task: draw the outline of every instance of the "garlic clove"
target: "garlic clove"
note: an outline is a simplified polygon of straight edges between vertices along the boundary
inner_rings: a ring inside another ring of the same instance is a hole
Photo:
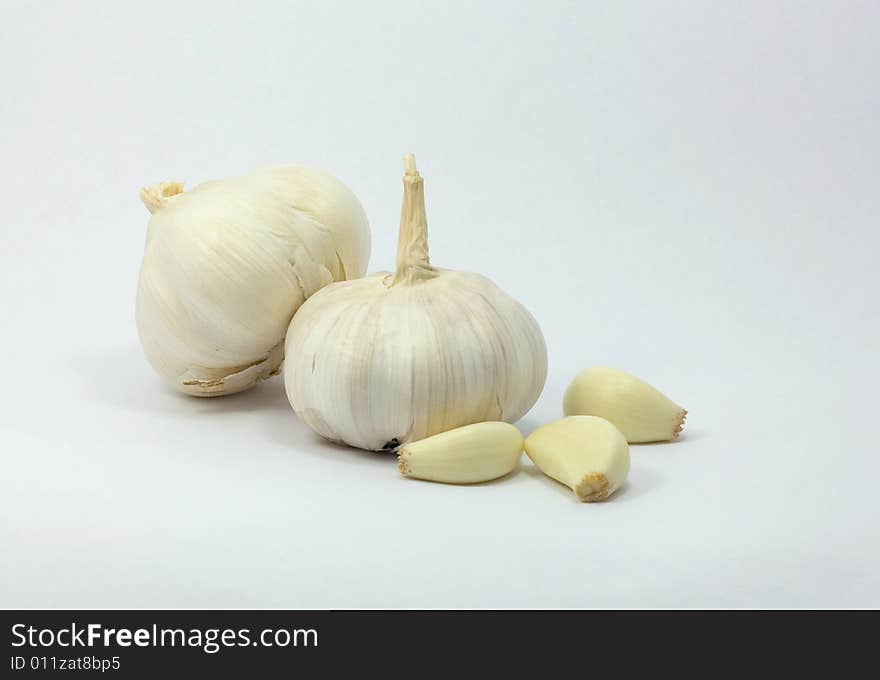
[[[464,426],[404,445],[398,452],[398,466],[404,476],[445,483],[466,484],[488,481],[506,475],[516,468],[523,450],[523,439],[518,429],[509,423],[494,421]]]
[[[629,443],[644,443],[675,440],[682,430],[687,412],[649,384],[634,376],[622,371],[605,367],[593,367],[585,370],[578,374],[566,390],[563,405],[564,415],[591,415],[607,419],[621,431]]]
[[[571,488],[579,500],[586,502],[604,501],[625,481],[630,465],[629,447],[621,432],[605,419],[591,416],[570,416],[536,429],[524,442],[527,455],[543,473]]]

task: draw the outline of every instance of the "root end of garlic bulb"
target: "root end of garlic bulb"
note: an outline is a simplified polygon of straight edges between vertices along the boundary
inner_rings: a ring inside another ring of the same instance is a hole
[[[183,193],[184,182],[161,182],[151,186],[142,188],[139,193],[140,198],[151,214],[165,206],[171,198]]]

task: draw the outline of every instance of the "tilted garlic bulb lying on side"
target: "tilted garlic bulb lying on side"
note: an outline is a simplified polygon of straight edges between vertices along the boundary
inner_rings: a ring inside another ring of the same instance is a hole
[[[386,450],[464,425],[489,420],[516,421],[529,410],[543,390],[547,369],[546,347],[537,323],[525,308],[481,275],[435,268],[429,262],[423,184],[411,154],[405,157],[404,188],[396,271],[328,286],[307,301],[292,320],[286,339],[285,385],[290,402],[301,419],[323,437],[368,450]]]
[[[629,447],[622,433],[605,419],[591,416],[570,416],[535,429],[525,440],[525,449],[528,456],[542,472],[571,488],[579,500],[589,502],[606,500],[626,479],[630,465]]]
[[[619,370],[603,367],[593,367],[585,370],[578,374],[565,392],[563,407],[565,415],[594,415],[609,420],[623,433],[629,443],[644,443],[674,440],[682,430],[687,412],[663,394],[641,379]]]
[[[445,483],[468,484],[489,481],[511,473],[516,467],[523,452],[523,438],[516,426],[503,422],[494,421],[475,423],[437,434],[402,446],[398,452],[398,468],[404,476]]]
[[[363,276],[369,259],[370,233],[366,214],[354,194],[336,178],[315,169],[293,166],[265,168],[242,177],[206,182],[184,193],[181,184],[167,182],[142,190],[141,198],[152,214],[139,280],[136,315],[141,342],[152,366],[172,387],[194,396],[218,396],[241,391],[278,372],[283,359],[283,340],[293,314],[308,297],[328,283]]]

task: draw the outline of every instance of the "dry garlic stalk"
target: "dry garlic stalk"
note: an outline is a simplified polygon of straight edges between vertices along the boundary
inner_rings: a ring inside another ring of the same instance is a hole
[[[283,340],[292,315],[310,295],[329,283],[363,275],[369,258],[370,232],[365,213],[353,193],[333,176],[305,167],[272,167],[242,177],[203,183],[184,194],[182,184],[167,182],[142,190],[141,198],[152,214],[139,281],[136,315],[141,342],[152,366],[172,387],[195,396],[217,396],[241,391],[278,372],[283,356]]]
[[[564,415],[592,415],[610,420],[623,434],[629,443],[642,443],[674,440],[682,430],[687,412],[649,384],[625,372],[605,367],[588,368],[578,374],[564,393]]]
[[[323,437],[368,450],[386,450],[470,423],[497,420],[514,422],[529,410],[543,389],[547,367],[546,347],[539,327],[527,310],[482,275],[435,268],[429,261],[423,183],[411,155],[405,157],[404,195],[401,216],[396,272],[333,284],[319,291],[302,306],[291,323],[286,339],[285,386],[293,409],[304,422]]]
[[[398,466],[404,476],[439,482],[462,484],[483,482],[506,475],[516,468],[523,450],[523,439],[518,429],[509,423],[495,421],[471,424],[404,445],[398,451]]]
[[[525,449],[528,456],[543,473],[572,488],[579,500],[587,502],[603,501],[619,488],[628,474],[630,463],[629,447],[623,435],[607,420],[591,416],[570,416],[536,429],[525,441]]]

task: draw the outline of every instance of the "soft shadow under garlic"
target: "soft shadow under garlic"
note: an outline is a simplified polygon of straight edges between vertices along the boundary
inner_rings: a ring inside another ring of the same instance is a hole
[[[409,483],[418,484],[423,484],[429,486],[448,488],[453,487],[457,489],[465,489],[491,486],[499,484],[509,483],[511,479],[516,477],[523,467],[522,463],[518,462],[515,468],[503,476],[493,479],[480,482],[467,483],[447,482],[442,482],[398,475],[400,479]]]
[[[269,441],[290,451],[290,456],[301,456],[320,457],[327,465],[342,464],[349,465],[353,464],[383,466],[387,468],[389,475],[397,474],[397,456],[395,451],[368,451],[348,446],[344,444],[328,440],[315,433],[301,421],[293,416],[293,412],[284,394],[283,386],[279,387],[285,411],[283,415],[267,419],[266,435]]]
[[[74,362],[75,369],[88,389],[89,395],[96,400],[114,407],[133,411],[158,413],[165,417],[186,419],[195,416],[218,416],[240,413],[261,412],[273,418],[289,415],[290,407],[284,394],[283,383],[280,377],[274,377],[245,392],[225,396],[221,399],[201,399],[185,395],[171,388],[150,370],[137,346],[132,344],[97,353],[80,355]]]
[[[576,506],[582,506],[586,509],[606,505],[614,505],[631,501],[650,493],[662,485],[662,478],[653,471],[640,468],[627,479],[621,485],[607,500],[601,503],[584,503],[578,500],[570,488],[546,475],[529,461],[520,466],[521,474],[525,477],[533,479],[547,488],[549,492],[556,492],[561,499],[567,501]]]

